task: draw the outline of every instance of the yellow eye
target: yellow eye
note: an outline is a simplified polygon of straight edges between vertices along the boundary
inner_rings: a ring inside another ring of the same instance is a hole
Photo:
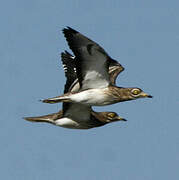
[[[116,116],[115,113],[110,113],[109,112],[108,117],[113,118]]]
[[[141,90],[137,89],[133,89],[132,92],[133,95],[137,95],[140,94]]]

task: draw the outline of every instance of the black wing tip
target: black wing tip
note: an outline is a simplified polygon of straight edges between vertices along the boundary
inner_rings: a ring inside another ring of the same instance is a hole
[[[64,52],[61,52],[61,56],[62,58],[68,56],[72,57],[70,56],[72,56],[69,52],[65,50]]]
[[[68,34],[75,34],[79,33],[79,32],[72,28],[68,26],[67,27],[62,29],[62,31],[65,35]]]
[[[64,52],[64,53],[69,55],[72,56],[66,49]]]
[[[73,55],[66,50],[65,49],[64,54],[72,58],[75,57]]]
[[[120,63],[118,61],[111,58],[109,58],[109,61],[111,65],[118,65]]]
[[[65,49],[65,51],[61,53],[62,62],[63,61],[68,60],[69,61],[74,59],[74,56],[67,51]]]

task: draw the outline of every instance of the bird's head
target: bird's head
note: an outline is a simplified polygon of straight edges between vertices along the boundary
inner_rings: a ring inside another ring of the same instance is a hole
[[[147,98],[145,97],[150,98],[152,98],[152,96],[144,92],[142,89],[134,87],[135,88],[121,88],[120,91],[120,97],[122,101],[132,100],[140,98]]]
[[[113,112],[103,112],[103,118],[104,116],[103,120],[107,123],[109,123],[119,121],[127,121],[127,120],[119,116],[117,113]]]

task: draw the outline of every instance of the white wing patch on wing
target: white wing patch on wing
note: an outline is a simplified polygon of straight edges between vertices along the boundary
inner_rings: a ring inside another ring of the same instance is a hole
[[[107,81],[103,77],[99,72],[95,71],[88,71],[84,78],[85,84],[83,84],[83,88],[85,89],[85,87],[87,88],[91,87],[89,88],[104,88],[108,86],[109,82]]]
[[[82,69],[81,67],[83,77],[82,86],[82,90],[93,88],[104,88],[108,86],[109,84],[109,77],[107,65],[106,66],[107,60],[107,55],[104,54],[99,51],[98,50],[96,46],[95,45],[91,47],[91,54],[89,54],[87,48],[85,47],[81,48],[79,52],[81,53],[83,59],[81,63]]]

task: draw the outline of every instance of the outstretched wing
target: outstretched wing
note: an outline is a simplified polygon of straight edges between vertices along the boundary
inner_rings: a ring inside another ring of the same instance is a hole
[[[64,90],[64,93],[69,92],[78,92],[80,88],[78,79],[76,73],[76,64],[75,66],[76,57],[72,55],[67,51],[61,53],[61,59],[62,61],[65,74],[65,75],[67,79]],[[119,74],[120,73],[124,70],[123,66],[118,62],[115,60],[111,59],[109,65],[109,69],[108,71],[110,79],[110,83],[113,85],[117,84],[116,83],[116,79]]]
[[[71,91],[71,87],[73,84],[73,83],[77,84],[78,83],[77,79],[75,63],[75,57],[70,54],[70,53],[66,51],[62,53],[61,54],[61,58],[63,65],[64,70],[66,78],[66,83],[64,89],[64,93],[70,92]],[[74,103],[63,103],[63,117],[67,117],[71,118],[75,121],[81,122],[85,121],[89,121],[91,114],[91,107],[78,104]],[[77,90],[79,90],[78,88]]]
[[[70,27],[63,29],[63,32],[70,48],[73,52],[76,57],[76,62],[77,74],[80,85],[80,88],[83,90],[93,88],[104,88],[108,86],[110,82],[109,77],[108,70],[111,59],[107,54],[102,47],[101,47],[96,43]]]

